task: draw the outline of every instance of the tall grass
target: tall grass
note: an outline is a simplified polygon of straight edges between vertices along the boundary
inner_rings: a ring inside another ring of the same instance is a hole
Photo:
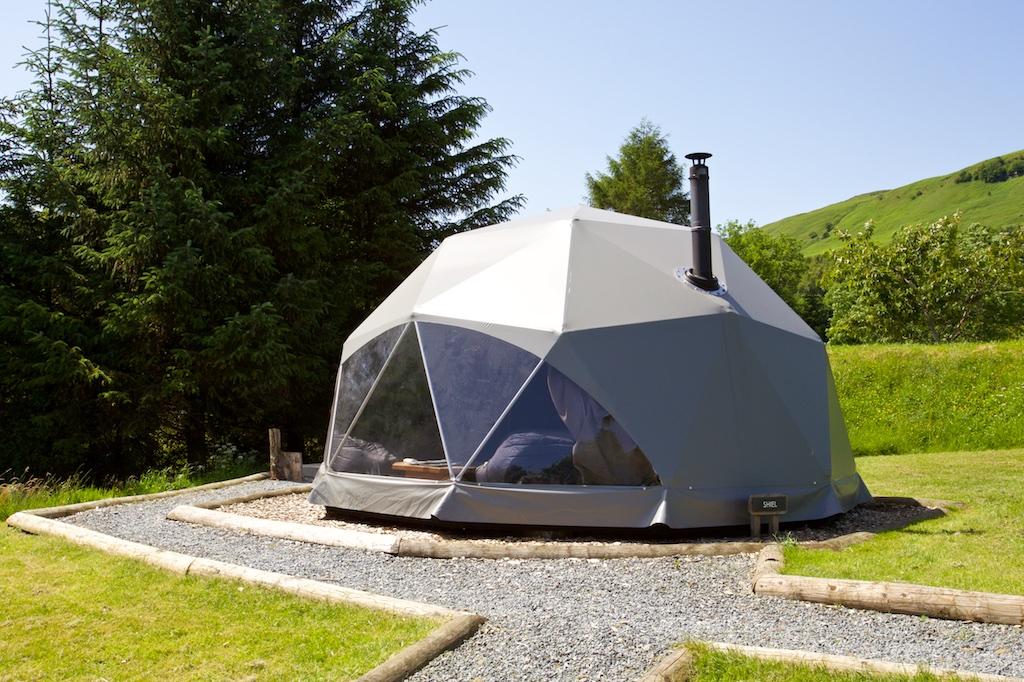
[[[98,486],[90,483],[87,476],[78,474],[62,479],[51,477],[20,477],[10,474],[0,476],[0,522],[20,510],[78,503],[113,497],[147,494],[185,488],[253,473],[260,468],[253,460],[236,460],[229,463],[223,463],[208,470],[199,470],[187,465],[151,470],[123,481]]]
[[[1024,446],[1024,340],[985,343],[903,344],[849,346],[829,346],[829,353],[854,453],[860,455],[989,450]]]

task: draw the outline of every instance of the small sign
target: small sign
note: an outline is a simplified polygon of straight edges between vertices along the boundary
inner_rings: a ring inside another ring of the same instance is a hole
[[[784,495],[753,495],[749,497],[748,508],[750,514],[757,516],[766,515],[777,515],[787,513],[788,507],[788,496]]]

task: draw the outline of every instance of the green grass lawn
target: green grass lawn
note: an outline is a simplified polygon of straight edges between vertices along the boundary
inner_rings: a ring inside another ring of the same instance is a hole
[[[867,682],[932,682],[941,679],[929,674],[919,674],[911,676],[886,674],[880,675],[857,672],[837,672],[814,666],[765,661],[732,652],[724,652],[711,649],[698,643],[686,644],[694,659],[688,676],[680,678],[692,682]]]
[[[830,346],[828,350],[854,454],[885,454],[996,449],[1024,447],[1024,340],[988,343],[963,343],[932,345],[900,344],[849,346]]]
[[[184,577],[51,538],[31,536],[0,526],[0,680],[132,680],[155,679],[194,680],[260,680],[351,679],[359,676],[402,648],[425,636],[437,624],[430,620],[405,618],[362,608],[316,602],[240,583],[210,578]]]
[[[868,541],[840,551],[803,549],[791,546],[785,547],[786,574],[869,580],[899,581],[965,589],[1024,595],[1024,449],[1013,450],[922,454],[859,458],[856,466],[874,495],[904,495],[960,501],[968,505],[941,518],[919,522],[901,530],[883,533]]]
[[[19,510],[58,506],[114,497],[148,494],[197,486],[203,484],[245,476],[256,472],[259,467],[253,463],[239,463],[205,472],[197,472],[187,467],[175,469],[171,468],[152,470],[114,485],[102,486],[89,485],[79,476],[61,480],[50,478],[33,478],[26,480],[0,480],[0,522]]]

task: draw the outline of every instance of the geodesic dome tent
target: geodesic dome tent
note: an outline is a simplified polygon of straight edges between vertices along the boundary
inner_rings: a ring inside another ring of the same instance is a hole
[[[817,335],[715,235],[711,259],[722,288],[707,293],[679,277],[679,268],[692,260],[689,228],[583,207],[571,210],[500,224],[449,237],[356,329],[344,344],[325,457],[309,500],[332,508],[450,522],[585,527],[704,527],[747,523],[747,499],[754,494],[786,494],[790,500],[786,521],[823,518],[846,510],[870,497],[855,468],[825,349]]]

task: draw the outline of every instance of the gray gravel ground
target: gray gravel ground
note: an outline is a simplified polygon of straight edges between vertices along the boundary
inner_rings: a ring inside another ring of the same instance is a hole
[[[676,642],[689,638],[842,654],[1024,677],[1024,628],[945,621],[863,611],[754,596],[749,590],[750,556],[604,560],[503,560],[402,558],[266,538],[167,521],[164,515],[175,505],[197,500],[221,499],[290,484],[265,481],[157,501],[92,510],[64,519],[71,523],[163,548],[336,583],[349,587],[478,612],[489,619],[476,635],[457,649],[441,656],[415,676],[413,680],[635,680]]]

